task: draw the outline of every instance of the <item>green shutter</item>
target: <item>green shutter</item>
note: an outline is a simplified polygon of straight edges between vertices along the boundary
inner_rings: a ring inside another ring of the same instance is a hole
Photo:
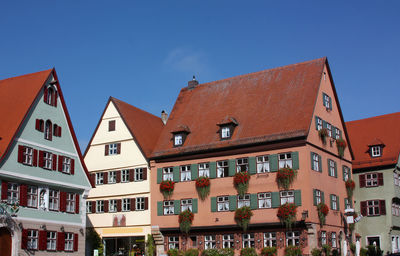
[[[198,211],[198,200],[199,199],[196,198],[192,199],[192,211],[193,213],[197,213]]]
[[[216,162],[211,162],[209,163],[210,173],[210,178],[216,178]]]
[[[327,159],[327,163],[328,169],[327,167],[328,172],[328,176],[331,176],[330,163],[331,160],[329,159]]]
[[[351,198],[348,198],[348,199],[350,203],[351,208],[353,208],[353,202]]]
[[[179,182],[180,180],[180,175],[179,166],[175,166],[174,168],[173,166],[173,181],[175,182]]]
[[[295,151],[296,152],[292,152],[292,158],[293,168],[294,170],[298,170],[299,168],[299,152]]]
[[[322,121],[322,126],[323,128],[327,128],[327,122],[323,120]]]
[[[321,191],[321,202],[324,203],[325,203],[325,200],[324,193],[325,192]]]
[[[191,164],[191,180],[196,180],[198,177],[198,165],[196,164]]]
[[[317,203],[316,190],[316,189],[313,189],[313,203],[316,207]]]
[[[317,116],[315,116],[315,127],[317,131],[318,129],[318,120],[321,119]]]
[[[270,170],[272,172],[277,172],[278,170],[278,155],[276,154],[274,154],[269,156]]]
[[[157,184],[160,184],[162,181],[163,176],[163,172],[162,168],[157,168]]]
[[[332,138],[336,138],[336,135],[335,137],[336,133],[336,128],[335,130],[336,127],[332,125],[331,128],[332,126]]]
[[[336,196],[337,198],[336,197],[337,201],[337,210],[340,210],[340,203],[339,196]]]
[[[256,157],[249,157],[249,173],[251,174],[255,174],[256,172]]]
[[[337,172],[337,164],[335,160],[334,162],[334,172],[336,179],[338,175]]]
[[[258,203],[257,194],[250,194],[250,207],[253,211],[254,210],[258,208]]]
[[[349,175],[348,173],[349,179],[351,179],[352,173],[352,171],[350,167],[348,168],[349,170]]]
[[[341,139],[342,137],[342,132],[343,131],[339,130],[339,135]]]
[[[280,199],[279,192],[272,192],[271,195],[271,206],[272,208],[276,208],[280,206]]]
[[[333,209],[333,196],[335,195],[331,194],[330,195],[330,208]]]
[[[236,210],[237,206],[237,196],[235,195],[230,195],[229,198],[229,210],[232,211]]]
[[[319,154],[318,156],[319,166],[319,172],[323,173],[322,172],[322,158]]]
[[[211,212],[216,212],[217,210],[217,198],[215,197],[211,197]]]
[[[175,215],[180,214],[181,207],[180,200],[174,200],[174,213]]]
[[[301,190],[295,190],[294,193],[294,201],[296,206],[301,206]]]
[[[329,96],[328,95],[329,99],[329,109],[332,110],[332,98]]]
[[[234,159],[230,159],[229,162],[229,176],[234,176],[236,173],[236,160]]]
[[[314,170],[313,168],[314,168],[313,164],[313,160],[314,154],[313,152],[310,152],[311,165],[311,169]]]
[[[163,201],[158,201],[157,204],[157,214],[158,216],[162,216],[163,214]]]

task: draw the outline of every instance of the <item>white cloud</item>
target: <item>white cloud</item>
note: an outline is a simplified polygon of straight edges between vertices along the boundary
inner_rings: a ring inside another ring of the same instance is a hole
[[[195,75],[201,74],[206,75],[204,74],[209,74],[209,70],[206,64],[207,60],[206,56],[203,52],[199,51],[193,51],[188,49],[180,48],[175,48],[169,52],[167,56],[164,61],[164,65],[168,66],[176,71],[185,72],[185,73],[190,72],[190,74],[197,74]]]

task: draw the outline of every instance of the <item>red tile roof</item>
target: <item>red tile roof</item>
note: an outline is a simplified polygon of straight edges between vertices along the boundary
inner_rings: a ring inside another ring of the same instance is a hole
[[[315,60],[248,74],[208,83],[197,85],[194,89],[182,88],[166,125],[162,132],[152,155],[155,158],[175,155],[183,153],[192,153],[227,147],[246,145],[306,136],[312,121],[312,116],[324,66],[327,62],[326,57]],[[219,129],[218,124],[228,118],[232,118],[238,122],[230,140],[221,141],[218,133]],[[191,131],[185,141],[183,146],[174,148],[171,140],[172,136],[171,132],[180,125],[186,125]]]
[[[346,122],[346,125],[354,155],[353,169],[372,167],[396,164],[400,153],[400,112],[389,114],[354,121]],[[383,144],[384,145],[381,157],[371,157],[369,151],[369,146]]]

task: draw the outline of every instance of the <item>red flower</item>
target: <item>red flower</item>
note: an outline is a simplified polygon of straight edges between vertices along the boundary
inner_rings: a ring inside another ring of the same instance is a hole
[[[251,176],[247,173],[249,172],[238,172],[240,173],[236,173],[234,177],[234,183],[235,185],[247,183],[249,181],[250,177]]]
[[[340,139],[340,138],[336,140],[337,147],[346,148],[347,144],[345,140],[344,139]]]
[[[210,179],[207,177],[198,177],[200,178],[196,179],[196,187],[199,188],[206,187],[210,186]]]
[[[160,191],[163,192],[163,191],[170,192],[174,190],[174,186],[175,182],[169,180],[167,181],[162,181],[160,184]]]
[[[347,180],[345,184],[346,188],[353,190],[355,189],[355,182],[353,180],[349,179],[350,180]]]
[[[317,206],[318,211],[322,213],[325,216],[327,216],[329,212],[329,210],[328,206],[324,203],[319,203]]]

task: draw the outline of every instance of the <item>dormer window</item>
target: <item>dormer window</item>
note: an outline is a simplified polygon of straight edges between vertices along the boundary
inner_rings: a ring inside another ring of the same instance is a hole
[[[173,138],[172,139],[174,148],[175,147],[179,147],[184,145],[187,135],[190,133],[190,128],[185,125],[180,125],[174,129],[171,133],[173,134]]]
[[[221,138],[224,139],[228,139],[232,136],[231,135],[230,127],[226,126],[224,127],[222,127],[221,130]]]
[[[371,156],[374,157],[378,157],[382,156],[382,148],[379,144],[379,146],[372,146],[370,150],[371,150]]]
[[[217,125],[220,127],[219,132],[221,140],[226,140],[231,138],[233,134],[234,129],[238,124],[238,122],[233,117],[227,116],[220,122]]]

